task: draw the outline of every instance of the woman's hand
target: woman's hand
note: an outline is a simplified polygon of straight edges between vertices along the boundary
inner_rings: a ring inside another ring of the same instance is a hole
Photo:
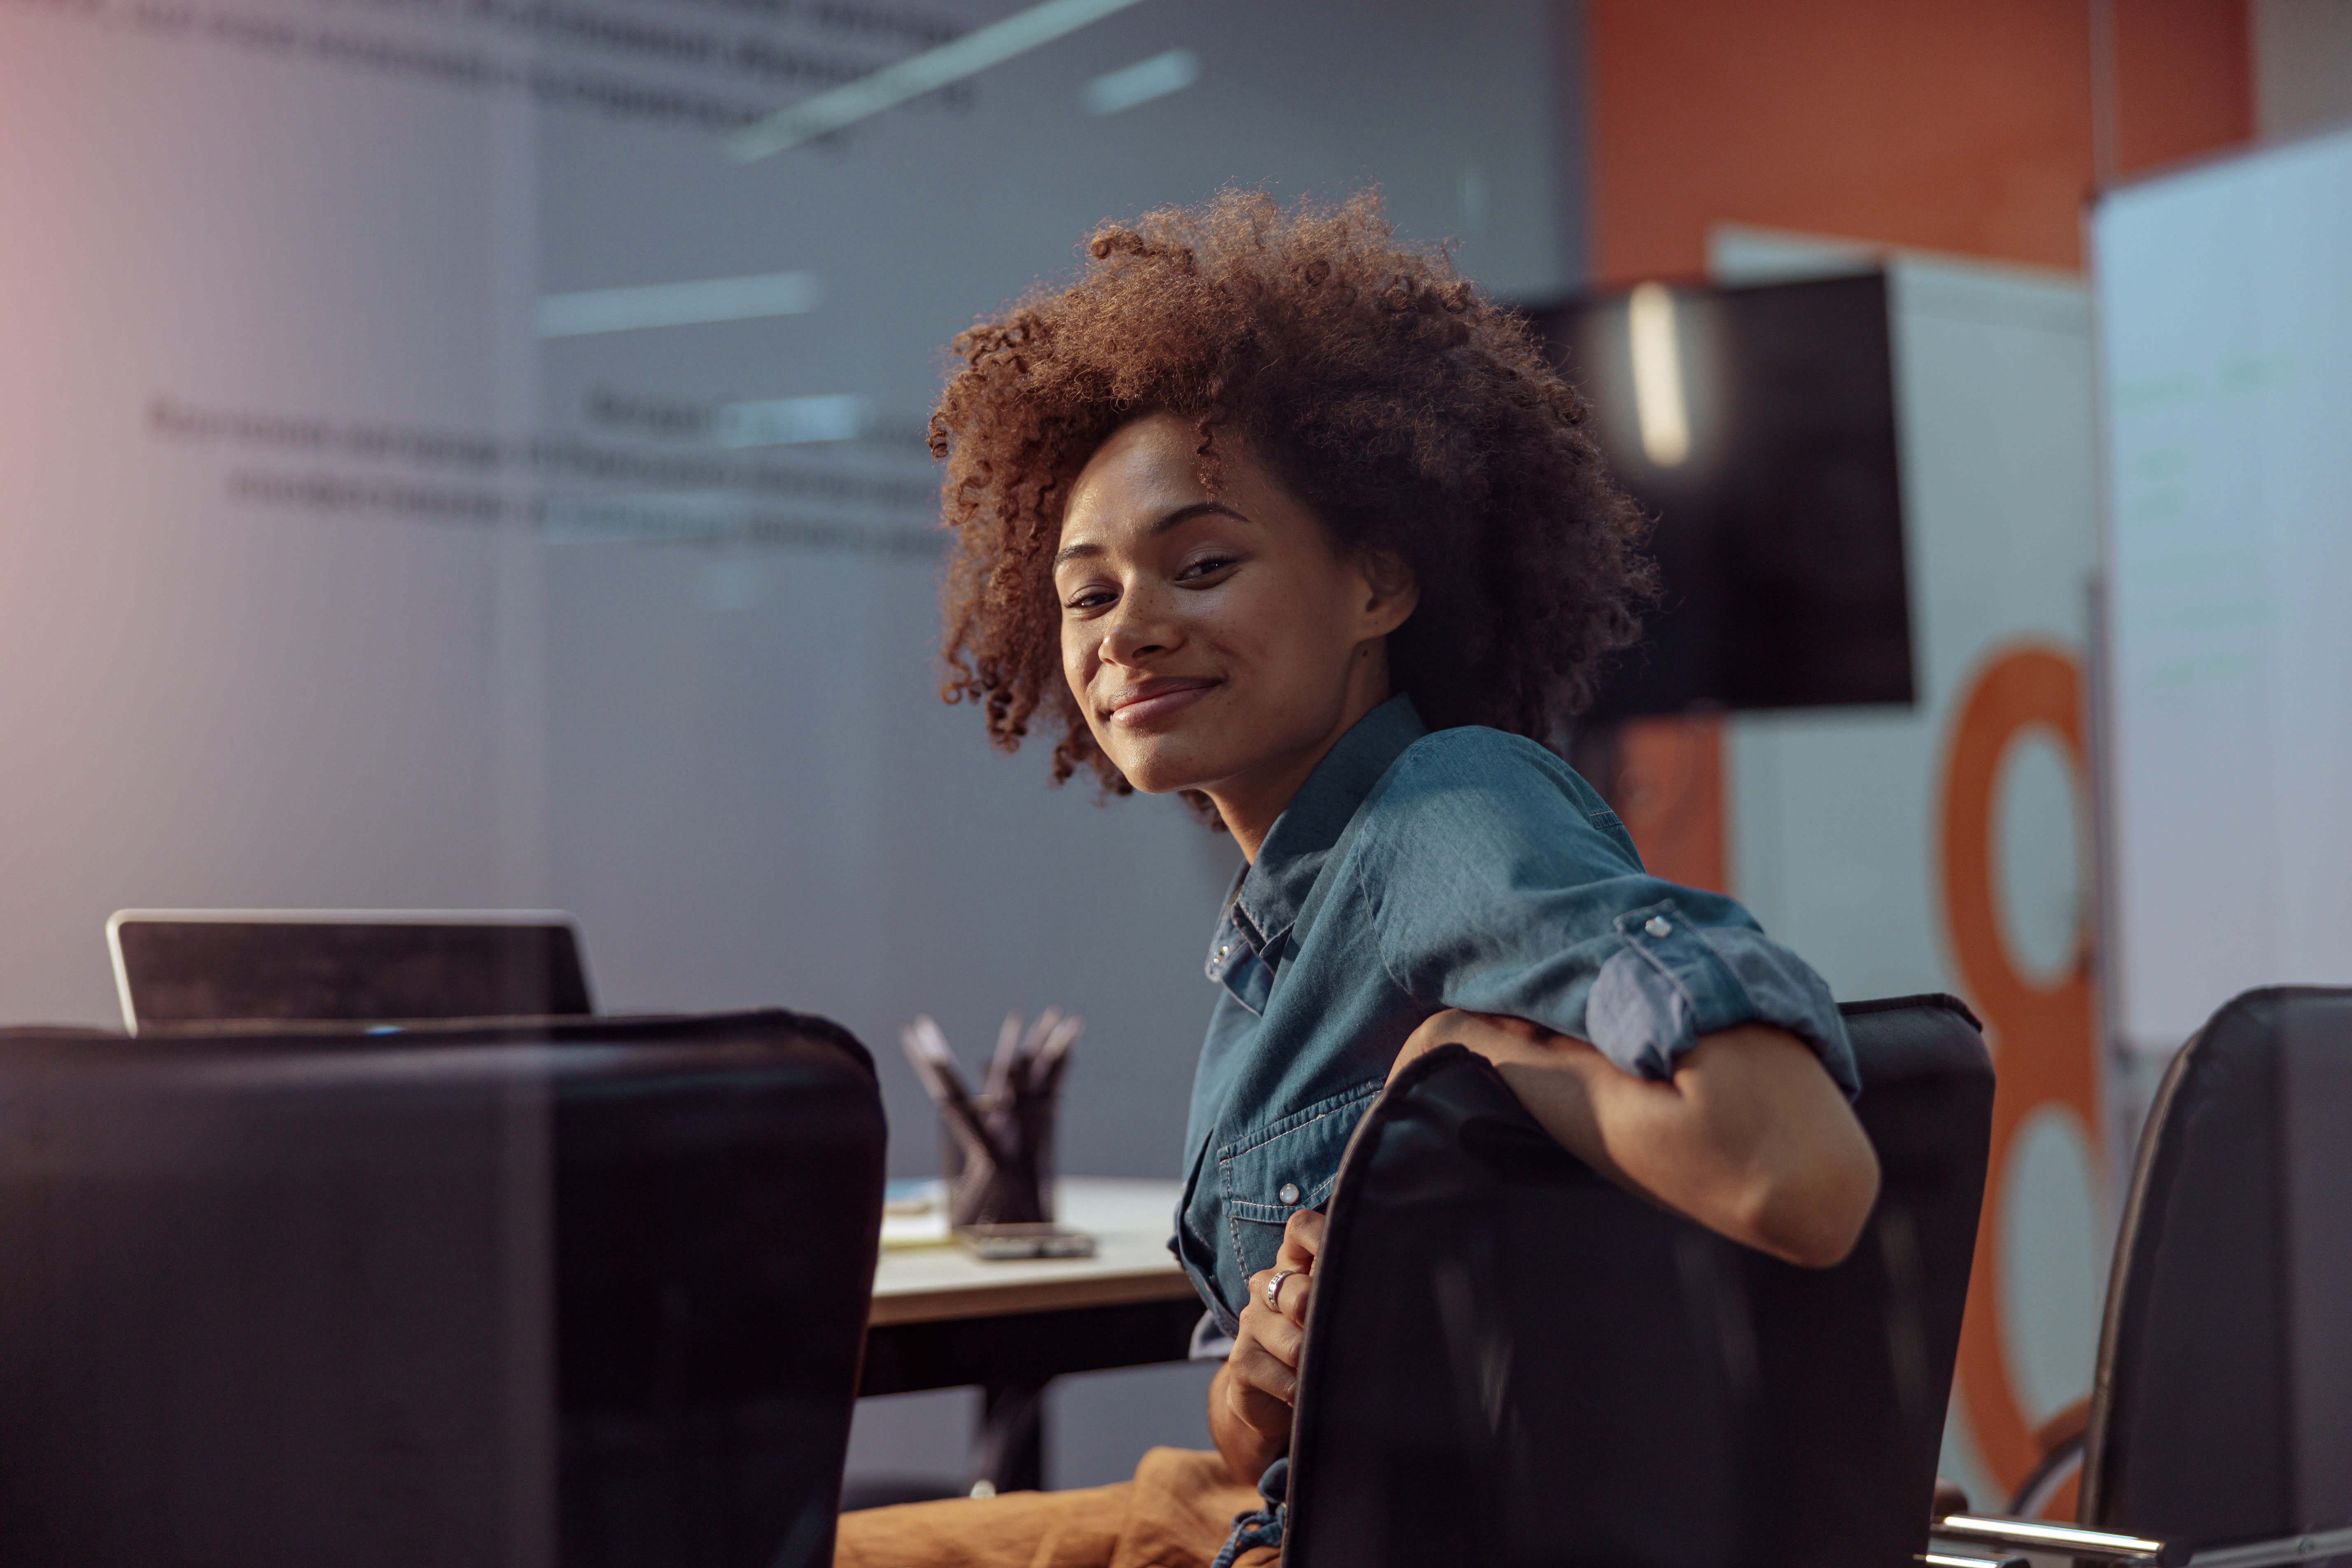
[[[1255,1486],[1267,1466],[1288,1448],[1313,1265],[1322,1245],[1325,1215],[1302,1208],[1289,1217],[1274,1268],[1253,1276],[1232,1353],[1213,1382],[1208,1404],[1212,1436],[1237,1481]],[[1267,1285],[1283,1273],[1275,1308],[1266,1304]]]
[[[1677,1061],[1671,1083],[1639,1079],[1618,1068],[1588,1043],[1517,1018],[1445,1010],[1424,1021],[1401,1051],[1391,1073],[1440,1044],[1458,1042],[1491,1060],[1533,1116],[1570,1151],[1612,1179],[1735,1240],[1802,1266],[1832,1267],[1850,1252],[1875,1200],[1879,1178],[1875,1156],[1845,1100],[1807,1045],[1788,1031],[1754,1023],[1706,1035]]]

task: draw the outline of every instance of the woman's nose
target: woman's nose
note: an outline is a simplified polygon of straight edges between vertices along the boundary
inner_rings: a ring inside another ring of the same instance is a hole
[[[1166,617],[1149,605],[1137,604],[1131,597],[1115,609],[1104,629],[1100,658],[1110,663],[1127,666],[1171,649],[1181,637]]]

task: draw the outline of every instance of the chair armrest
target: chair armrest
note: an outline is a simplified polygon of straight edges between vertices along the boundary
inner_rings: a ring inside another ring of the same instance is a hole
[[[2125,1568],[2281,1568],[2284,1565],[2320,1562],[2352,1552],[2352,1527],[2260,1541],[2194,1549],[2186,1542],[2165,1542],[2036,1521],[1990,1516],[1952,1515],[1931,1524],[1931,1536],[2026,1551],[2062,1552],[2082,1561],[2121,1565]]]
[[[2352,1552],[2352,1526],[2273,1540],[2208,1548],[2198,1551],[2189,1560],[2192,1568],[2270,1568],[2273,1565],[2318,1562]]]
[[[2192,1559],[2187,1542],[2160,1541],[2040,1521],[1955,1513],[1932,1524],[1931,1534],[1961,1542],[2006,1547],[2015,1551],[2063,1552],[2079,1560],[2123,1565],[2126,1568],[2184,1568]]]

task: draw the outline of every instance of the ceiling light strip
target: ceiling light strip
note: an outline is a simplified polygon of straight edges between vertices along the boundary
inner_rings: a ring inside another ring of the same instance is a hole
[[[728,141],[729,154],[738,163],[749,163],[780,153],[985,69],[1137,4],[1139,0],[1045,0],[943,45],[804,100],[735,132]]]

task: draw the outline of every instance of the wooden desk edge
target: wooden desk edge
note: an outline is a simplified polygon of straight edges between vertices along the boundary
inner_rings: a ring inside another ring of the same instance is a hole
[[[869,1310],[869,1328],[959,1319],[983,1318],[1088,1307],[1189,1299],[1195,1295],[1190,1280],[1182,1271],[1171,1268],[1132,1273],[1078,1275],[1066,1279],[1038,1279],[1015,1284],[992,1284],[892,1294],[874,1298]]]

